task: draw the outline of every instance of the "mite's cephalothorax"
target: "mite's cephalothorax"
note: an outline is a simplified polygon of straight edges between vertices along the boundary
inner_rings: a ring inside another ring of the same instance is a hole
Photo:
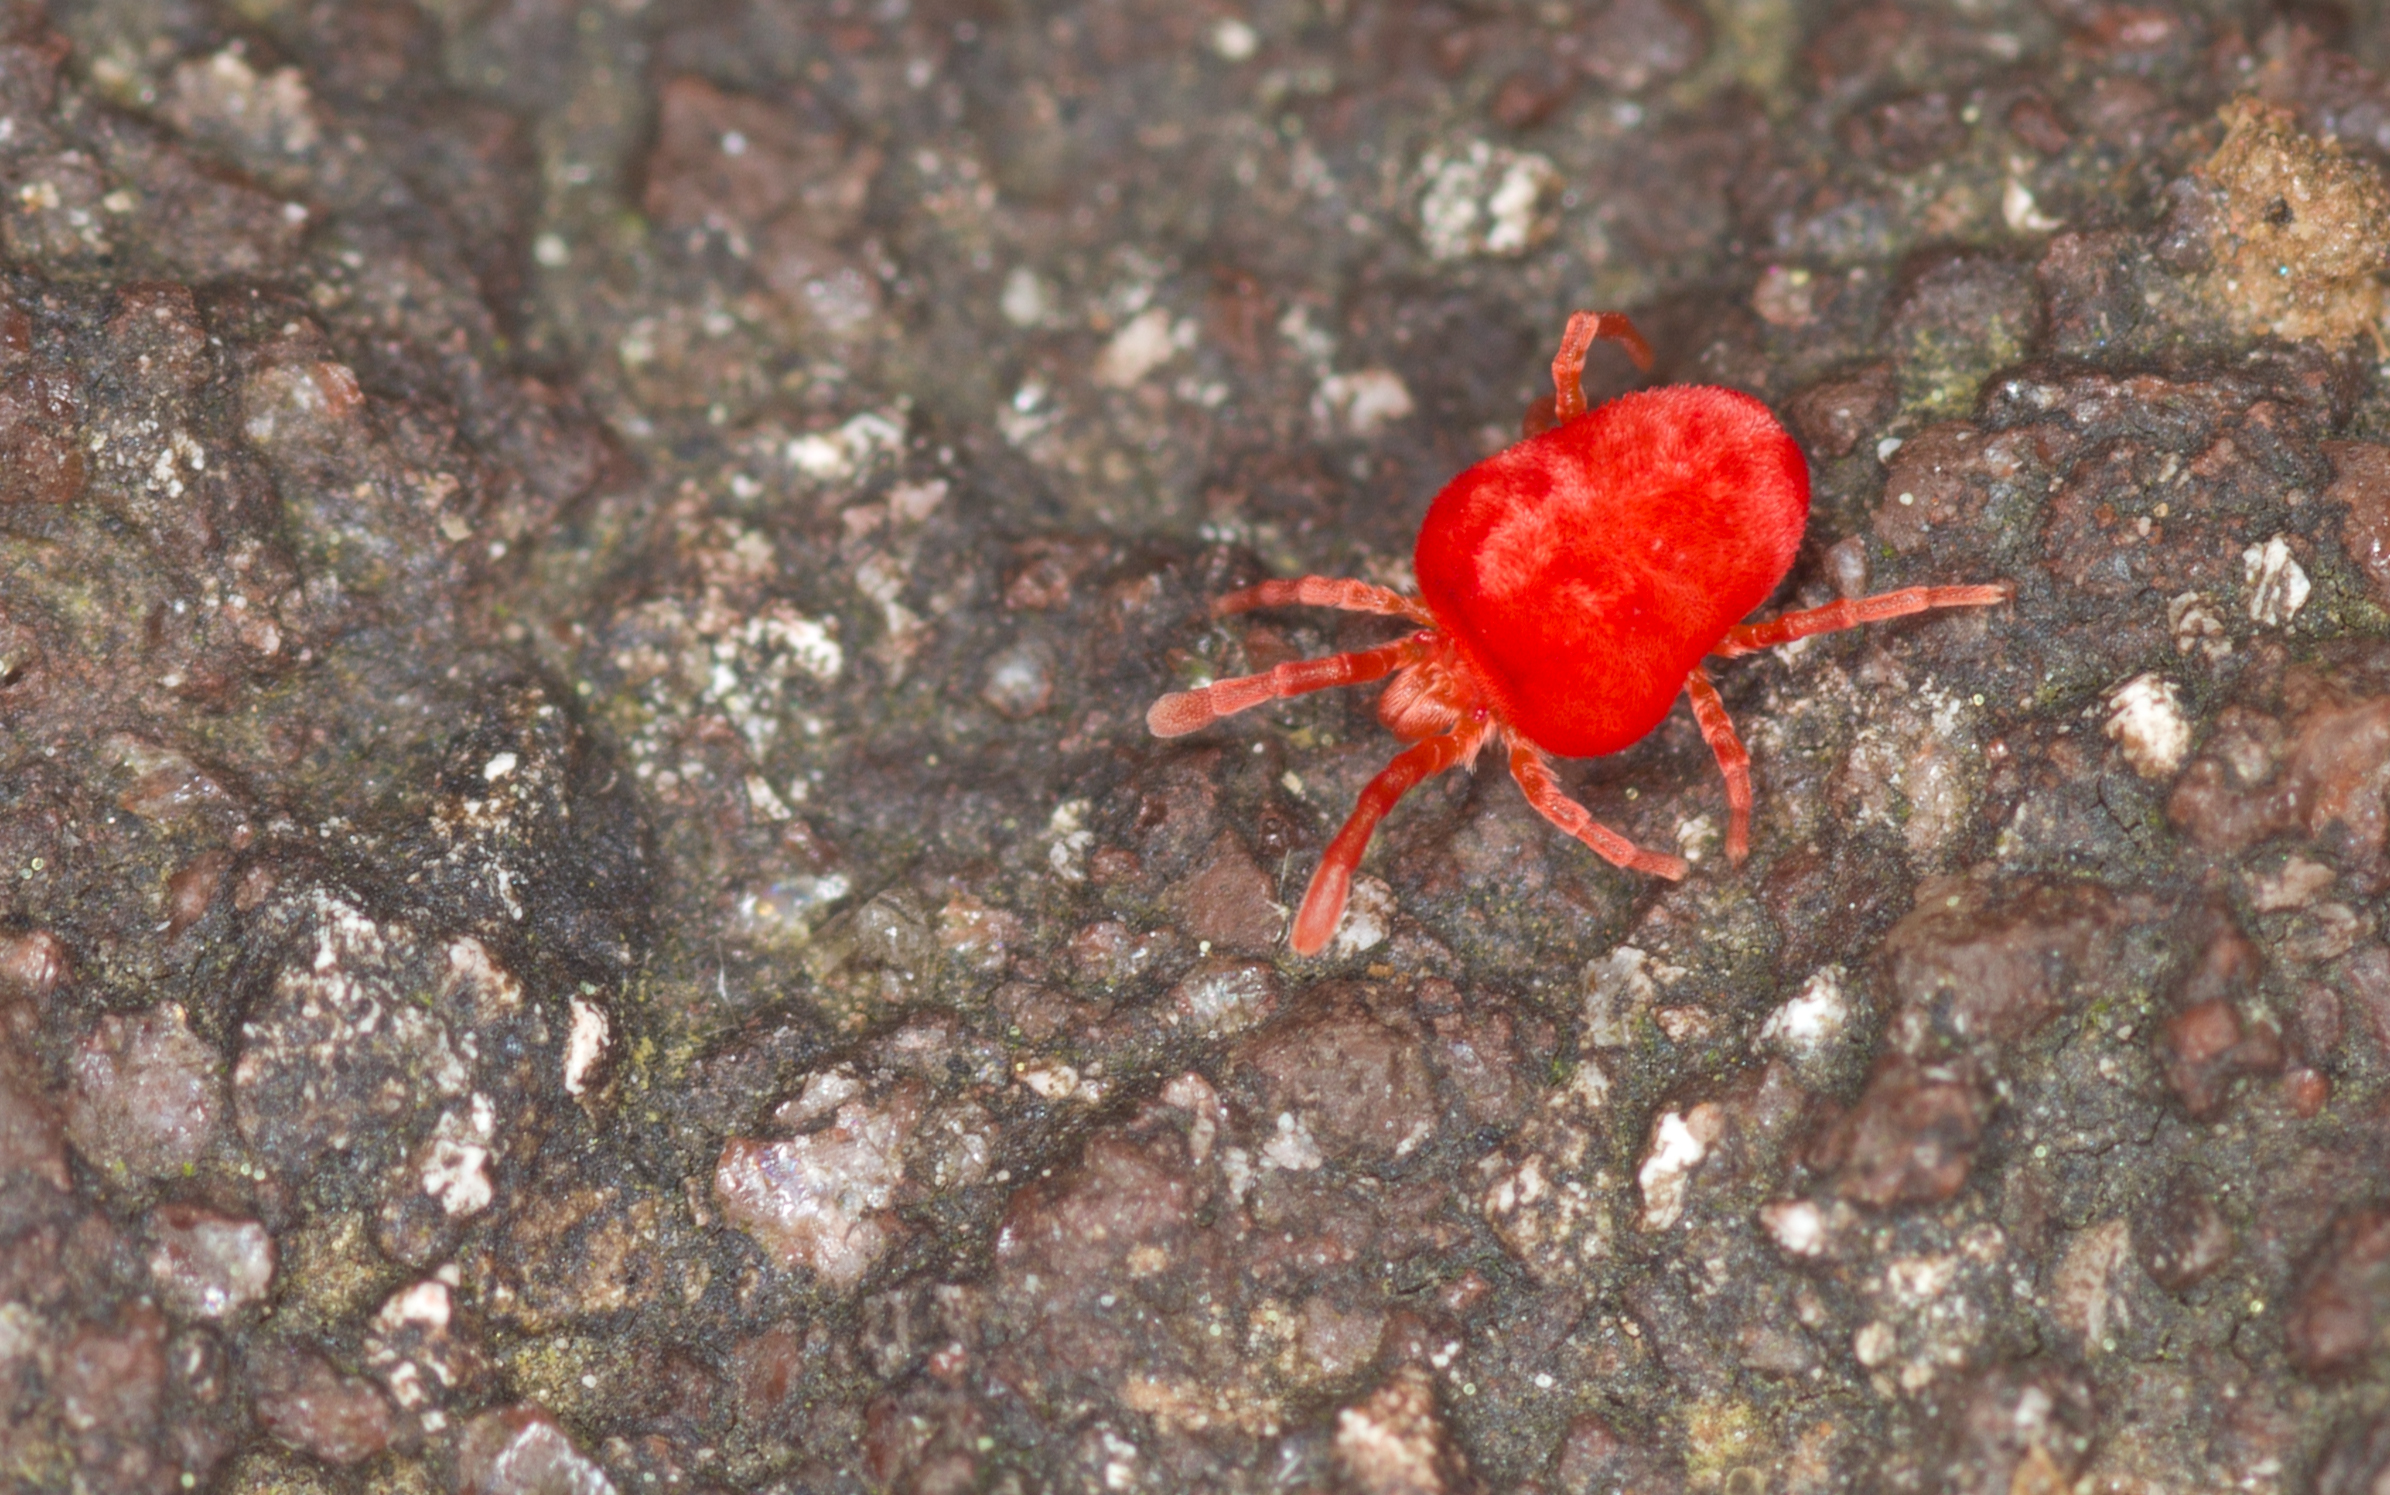
[[[1518,785],[1542,815],[1617,866],[1675,879],[1687,871],[1681,858],[1641,848],[1596,821],[1558,786],[1546,756],[1583,757],[1618,752],[1651,732],[1682,692],[1725,777],[1729,810],[1726,850],[1736,864],[1748,855],[1749,759],[1701,662],[1928,609],[1995,604],[2012,595],[2008,584],[1913,587],[1746,624],[1740,621],[1775,589],[1793,563],[1809,511],[1808,469],[1799,447],[1758,399],[1722,387],[1676,386],[1637,391],[1587,410],[1580,380],[1593,341],[1615,339],[1646,369],[1651,351],[1624,314],[1573,313],[1553,365],[1555,398],[1529,410],[1524,440],[1456,476],[1431,503],[1415,547],[1416,598],[1356,581],[1314,577],[1266,582],[1217,599],[1216,615],[1295,603],[1398,616],[1421,626],[1398,641],[1163,696],[1148,711],[1154,734],[1174,738],[1266,700],[1395,675],[1378,704],[1381,721],[1409,746],[1372,780],[1324,854],[1291,930],[1292,948],[1309,955],[1327,944],[1344,911],[1353,874],[1377,823],[1406,791],[1500,740]]]

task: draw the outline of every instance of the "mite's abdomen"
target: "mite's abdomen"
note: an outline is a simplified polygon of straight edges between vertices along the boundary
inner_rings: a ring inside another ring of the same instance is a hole
[[[1616,751],[1646,735],[1667,712],[1690,670],[1724,634],[1772,592],[1796,555],[1808,512],[1808,477],[1804,456],[1766,407],[1745,394],[1713,387],[1676,386],[1629,394],[1488,459],[1455,478],[1432,504],[1419,536],[1415,566],[1423,599],[1449,631],[1505,721],[1551,752],[1580,757]]]

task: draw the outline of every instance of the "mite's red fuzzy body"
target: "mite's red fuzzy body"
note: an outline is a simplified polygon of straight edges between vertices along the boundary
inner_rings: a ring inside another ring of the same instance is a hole
[[[1580,388],[1581,363],[1594,340],[1616,339],[1646,368],[1650,350],[1623,314],[1573,314],[1555,360],[1552,407],[1529,411],[1527,438],[1455,477],[1431,503],[1416,546],[1417,599],[1359,582],[1316,577],[1262,583],[1217,600],[1216,613],[1298,603],[1399,616],[1423,627],[1381,647],[1316,659],[1164,696],[1147,713],[1154,734],[1175,737],[1267,700],[1394,675],[1378,704],[1381,720],[1409,746],[1369,783],[1322,857],[1289,935],[1297,953],[1316,953],[1336,932],[1357,866],[1378,821],[1412,786],[1450,767],[1467,765],[1498,737],[1521,790],[1547,819],[1619,867],[1677,879],[1688,870],[1682,858],[1641,848],[1597,821],[1561,789],[1545,755],[1590,756],[1617,751],[1648,735],[1682,692],[1727,781],[1729,860],[1748,854],[1749,760],[1702,663],[1868,622],[1944,607],[1990,605],[2011,595],[2005,584],[1911,588],[1743,624],[1789,572],[1806,526],[1810,490],[1805,457],[1764,404],[1735,390],[1694,386],[1642,390],[1588,411]]]
[[[1575,758],[1613,753],[1649,735],[1682,692],[1688,675],[1726,633],[1774,591],[1797,554],[1808,516],[1809,478],[1805,456],[1764,405],[1746,394],[1715,387],[1672,386],[1624,395],[1481,462],[1447,484],[1428,510],[1414,553],[1420,598],[1455,642],[1502,720],[1549,752]]]

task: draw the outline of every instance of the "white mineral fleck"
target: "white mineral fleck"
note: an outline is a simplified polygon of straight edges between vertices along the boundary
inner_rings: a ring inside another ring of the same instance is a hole
[[[1118,331],[1096,358],[1092,373],[1097,383],[1114,388],[1131,388],[1173,357],[1178,348],[1168,311],[1155,306],[1140,313]]]
[[[1761,1030],[1761,1039],[1798,1061],[1819,1058],[1836,1044],[1849,1024],[1850,1006],[1842,984],[1843,971],[1837,966],[1827,966],[1814,973],[1797,994],[1774,1012]]]
[[[1370,368],[1347,373],[1332,374],[1322,381],[1314,395],[1312,408],[1316,424],[1329,433],[1364,438],[1374,436],[1391,423],[1411,415],[1415,409],[1414,399],[1398,374],[1387,368]]]
[[[564,1065],[563,1083],[568,1094],[578,1097],[586,1091],[592,1073],[608,1052],[612,1041],[610,1022],[604,1010],[594,1002],[575,995],[570,1001],[571,1023]]]
[[[2164,779],[2178,770],[2190,747],[2191,730],[2181,708],[2178,689],[2173,683],[2153,673],[2144,673],[2126,682],[2108,697],[2109,715],[2102,730],[2118,744],[2129,764],[2145,779]]]
[[[1646,1156],[1637,1176],[1645,1202],[1641,1225],[1648,1231],[1666,1230],[1681,1218],[1687,1199],[1691,1175],[1706,1156],[1711,1142],[1716,1139],[1720,1117],[1714,1105],[1703,1104],[1682,1113],[1671,1111],[1663,1114],[1654,1127]]]
[[[2248,616],[2264,626],[2282,626],[2298,613],[2310,594],[2311,586],[2308,576],[2292,555],[2286,537],[2278,534],[2262,544],[2249,546],[2243,553],[2244,580],[2249,587]]]
[[[1093,832],[1085,828],[1085,821],[1092,807],[1089,800],[1081,798],[1061,802],[1051,814],[1047,831],[1052,843],[1049,849],[1049,864],[1062,881],[1075,883],[1085,881],[1084,856],[1094,839]]]
[[[1335,936],[1334,951],[1337,955],[1355,955],[1374,948],[1386,938],[1397,906],[1392,888],[1380,879],[1364,874],[1354,880],[1343,920]]]
[[[1427,183],[1419,208],[1422,243],[1432,259],[1449,260],[1476,254],[1517,255],[1548,235],[1552,226],[1543,206],[1562,180],[1550,161],[1539,154],[1497,148],[1479,139],[1453,155],[1431,154],[1421,164]]]
[[[905,432],[902,411],[868,411],[855,415],[834,430],[804,434],[789,441],[782,452],[786,464],[805,476],[828,482],[848,478],[877,457],[894,457],[902,452]]]

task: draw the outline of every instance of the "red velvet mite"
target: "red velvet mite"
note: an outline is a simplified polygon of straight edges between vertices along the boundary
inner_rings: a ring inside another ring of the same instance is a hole
[[[1546,757],[1612,754],[1648,735],[1682,691],[1727,783],[1729,861],[1746,859],[1751,798],[1748,759],[1702,662],[1927,609],[1996,604],[2012,595],[2008,584],[1913,587],[1744,624],[1741,620],[1773,592],[1792,564],[1806,525],[1810,492],[1805,455],[1765,406],[1745,393],[1710,386],[1671,386],[1633,392],[1588,410],[1580,383],[1585,356],[1596,339],[1616,340],[1647,370],[1652,353],[1624,314],[1573,313],[1553,364],[1555,397],[1529,409],[1523,440],[1456,476],[1432,501],[1414,549],[1418,598],[1357,581],[1314,577],[1265,582],[1216,599],[1215,615],[1295,603],[1398,616],[1422,625],[1406,637],[1375,648],[1305,661],[1159,698],[1146,718],[1154,735],[1175,738],[1267,700],[1395,675],[1379,701],[1379,718],[1407,746],[1368,785],[1322,857],[1291,931],[1291,948],[1306,955],[1323,948],[1340,922],[1356,867],[1377,824],[1400,797],[1429,776],[1472,762],[1490,738],[1500,737],[1514,777],[1538,812],[1615,865],[1676,880],[1688,870],[1682,858],[1637,847],[1561,791]]]

